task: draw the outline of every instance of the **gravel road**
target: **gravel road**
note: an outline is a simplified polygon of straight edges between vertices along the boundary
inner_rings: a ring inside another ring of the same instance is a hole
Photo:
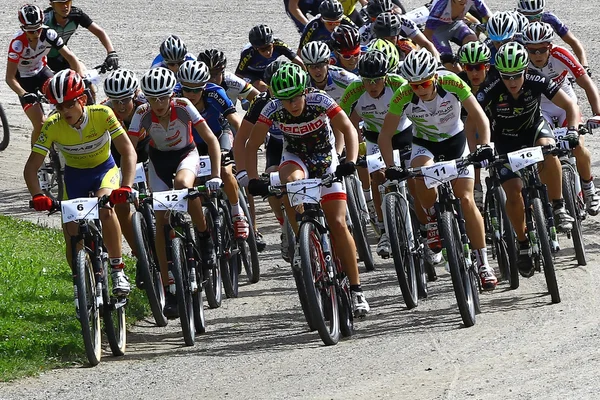
[[[481,295],[483,313],[473,328],[462,328],[448,273],[438,268],[439,280],[430,286],[430,298],[409,312],[404,306],[391,262],[376,258],[377,271],[362,275],[363,285],[372,309],[367,319],[356,324],[356,336],[333,347],[324,347],[316,333],[308,332],[298,305],[290,267],[279,258],[279,233],[274,219],[261,204],[259,221],[269,245],[261,257],[262,280],[254,285],[242,285],[239,298],[225,301],[220,309],[206,311],[207,333],[197,339],[195,347],[184,347],[178,322],[172,321],[167,328],[155,328],[149,320],[139,322],[129,333],[127,355],[117,359],[106,354],[97,368],[75,367],[47,372],[38,377],[0,384],[0,399],[89,399],[93,398],[168,399],[188,398],[265,399],[299,398],[356,399],[598,399],[600,366],[598,316],[600,300],[593,282],[600,281],[598,248],[600,227],[597,219],[587,219],[584,227],[589,260],[587,267],[577,267],[569,240],[562,238],[563,249],[556,260],[562,303],[551,306],[542,274],[523,280],[518,291],[509,291],[503,283],[494,293]],[[181,34],[193,54],[212,46],[227,51],[231,71],[235,66],[250,27],[263,21],[272,26],[278,36],[295,46],[299,38],[279,1],[258,0],[172,1],[108,0],[96,2],[76,0],[110,35],[121,58],[122,65],[142,74],[158,51],[159,44],[169,33]],[[43,215],[30,213],[26,206],[27,195],[21,172],[29,151],[29,122],[21,111],[15,94],[1,81],[0,98],[11,122],[12,140],[9,148],[0,154],[0,212],[29,220],[57,224]],[[600,76],[599,49],[593,26],[596,1],[584,0],[572,3],[550,0],[548,6],[562,18],[585,45],[595,76]],[[103,49],[88,32],[80,29],[69,45],[88,66],[98,65],[104,58]],[[10,37],[17,31],[16,9],[21,3],[13,0],[0,11],[0,48],[7,49]],[[493,11],[513,8],[515,1],[489,1]],[[599,153],[596,138],[587,140],[594,155]],[[417,0],[407,1],[409,8],[421,5]],[[48,2],[37,0],[43,8]]]

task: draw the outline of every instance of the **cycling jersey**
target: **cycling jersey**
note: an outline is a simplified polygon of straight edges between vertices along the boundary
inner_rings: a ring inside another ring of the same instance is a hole
[[[299,48],[304,47],[308,43],[314,41],[327,41],[331,40],[331,33],[327,29],[319,14],[313,19],[308,22],[303,31],[300,39],[300,43]],[[355,27],[356,26],[347,16],[343,15],[341,21],[341,25],[349,25]]]
[[[553,13],[548,11],[545,11],[540,14],[534,17],[527,18],[532,22],[537,21],[550,24],[554,30],[561,38],[565,36],[569,31],[568,27]]]
[[[412,39],[415,37],[421,32],[418,27],[416,23],[409,19],[404,17],[400,16],[401,24],[400,37]],[[372,30],[373,22],[367,25],[363,25],[359,30],[361,44],[366,45],[372,40],[376,38]]]
[[[271,98],[269,91],[265,91],[267,92],[262,92],[258,95],[252,100],[248,109],[243,119],[254,125],[258,121],[260,116],[263,109],[269,102]],[[269,127],[269,134],[267,140],[267,142],[272,139],[278,141],[283,141],[283,134],[279,128],[274,124]]]
[[[267,58],[262,56],[258,50],[257,50],[249,43],[244,47],[241,53],[239,62],[235,72],[236,75],[249,78],[253,81],[262,79],[264,71],[269,64],[281,56],[286,56],[289,60],[293,60],[296,56],[296,52],[292,51],[286,43],[275,37],[273,44],[273,49],[271,57]]]
[[[48,118],[43,126],[39,138],[31,151],[46,156],[53,143],[63,155],[67,166],[80,169],[90,169],[98,166],[108,161],[114,165],[110,150],[110,142],[125,132],[112,110],[108,107],[101,105],[84,106],[83,119],[80,128],[75,128],[70,125],[57,113]]]
[[[325,92],[337,102],[339,101],[347,87],[353,82],[360,81],[359,77],[352,73],[341,68],[333,66],[329,66],[328,69],[327,81],[324,89],[321,89]],[[310,85],[316,87],[311,78]]]
[[[234,105],[238,99],[246,99],[248,95],[253,87],[250,83],[232,73],[225,71],[221,85],[225,90],[227,95]]]
[[[298,0],[298,6],[301,12],[308,18],[308,14],[314,15],[318,15],[319,11],[319,6],[323,0]],[[289,0],[284,0],[284,4],[286,12],[295,24],[300,35],[305,27],[303,23],[296,19],[296,17],[290,13],[289,8]]]
[[[44,11],[45,17],[45,23],[52,29],[54,29],[66,45],[79,26],[81,26],[87,29],[90,27],[93,22],[91,18],[87,14],[77,7],[72,7],[66,19],[66,23],[62,25],[57,22],[55,13],[51,6]],[[53,49],[48,55],[48,61],[50,68],[56,72],[69,67],[64,59],[57,50]]]
[[[168,68],[167,64],[164,60],[163,55],[159,54],[153,59],[150,69],[159,67]],[[184,58],[184,61],[195,61],[196,57],[190,53],[187,53]]]
[[[163,152],[182,150],[194,145],[194,140],[192,132],[192,126],[204,120],[195,107],[186,98],[177,98],[170,101],[171,112],[169,125],[166,130],[160,123],[158,118],[152,111],[149,104],[144,104],[138,107],[136,111],[129,127],[128,134],[132,136],[140,137],[146,134],[150,136],[150,147]]]
[[[351,83],[344,93],[339,103],[342,109],[350,116],[353,110],[361,117],[364,122],[363,132],[370,132],[379,133],[389,109],[390,102],[396,91],[407,82],[400,75],[390,74],[387,77],[384,90],[380,97],[376,98],[371,97],[366,91],[363,82],[359,80]],[[402,131],[409,127],[412,123],[403,115],[395,133]],[[376,143],[375,138],[366,138],[372,142]]]
[[[483,17],[487,17],[491,16],[491,12],[483,0],[467,0],[460,15],[454,16],[452,14],[452,8],[453,0],[435,0],[431,6],[428,18],[426,24],[426,29],[435,30],[440,27],[449,25],[455,21],[462,20],[473,6]]]
[[[406,115],[412,122],[414,126],[413,134],[416,143],[425,141],[430,142],[442,142],[462,132],[464,126],[460,117],[462,102],[471,95],[471,91],[467,84],[455,74],[447,71],[438,71],[437,94],[432,101],[423,101],[414,93],[408,83],[401,86],[395,93],[390,102],[389,112],[396,115]]]
[[[9,46],[8,61],[17,64],[18,77],[25,78],[35,76],[43,70],[47,63],[47,54],[53,49],[59,50],[65,45],[63,41],[59,36],[56,31],[45,26],[43,26],[35,49],[31,48],[25,32],[20,30],[13,38]]]
[[[311,176],[322,176],[328,169],[333,161],[335,139],[329,121],[342,111],[338,104],[326,93],[310,88],[305,97],[305,106],[301,116],[292,116],[283,106],[281,100],[273,99],[263,108],[258,121],[269,126],[275,126],[283,133],[284,143],[284,152],[291,153],[302,160]]]
[[[223,130],[230,130],[226,117],[236,112],[235,106],[227,96],[223,88],[213,83],[207,83],[202,93],[202,98],[204,105],[204,109],[199,112],[206,121],[213,133],[218,137],[220,136]],[[196,144],[204,143],[204,140],[200,136],[196,129],[192,128],[194,139]]]
[[[500,78],[484,82],[477,95],[477,99],[490,119],[493,140],[498,146],[498,142],[517,142],[529,131],[536,126],[543,120],[541,112],[541,96],[545,95],[548,99],[552,99],[560,89],[560,86],[547,76],[533,70],[528,70],[525,76],[523,86],[517,99],[512,96]]]

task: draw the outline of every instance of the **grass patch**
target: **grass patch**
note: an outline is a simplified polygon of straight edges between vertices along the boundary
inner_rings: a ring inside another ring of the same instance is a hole
[[[85,351],[81,334],[81,327],[75,316],[72,278],[64,253],[65,246],[62,231],[56,229],[44,228],[34,224],[8,217],[0,216],[0,326],[0,381],[8,381],[25,376],[34,375],[45,370],[70,364],[86,362]],[[131,323],[143,317],[149,310],[144,292],[133,289],[127,309],[128,322]],[[135,277],[135,262],[131,259],[126,259],[127,271],[133,285]]]

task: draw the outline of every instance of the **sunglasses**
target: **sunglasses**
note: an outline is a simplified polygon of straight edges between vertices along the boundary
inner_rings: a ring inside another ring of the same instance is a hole
[[[42,27],[40,26],[35,27],[21,26],[21,29],[27,34],[31,34],[35,33],[38,34],[42,31]]]
[[[372,78],[362,78],[363,85],[364,84],[375,85],[381,82],[385,79],[385,75],[384,77]]]
[[[309,64],[308,63],[307,68],[313,70],[322,69],[328,66],[330,64],[326,63],[318,63],[316,64]]]
[[[549,50],[549,46],[544,46],[546,47],[538,48],[527,47],[527,51],[531,54],[538,55],[542,54],[546,54]]]
[[[464,66],[465,70],[469,72],[476,71],[482,71],[486,69],[486,63],[478,63],[476,64],[465,64]]]
[[[148,102],[153,104],[162,103],[169,101],[171,97],[170,95],[164,95],[166,96],[154,97],[150,97],[146,96]]]
[[[330,20],[324,19],[322,18],[323,23],[327,24],[328,25],[339,25],[341,24],[341,20]]]
[[[110,98],[109,96],[109,98],[114,105],[119,105],[121,106],[126,105],[132,102],[133,102],[133,97],[130,97],[122,99],[118,99]]]
[[[183,92],[192,93],[201,93],[205,88],[205,86],[198,87],[194,88],[187,87],[182,85],[181,87]]]
[[[357,52],[349,53],[339,53],[340,57],[345,60],[355,59],[360,57],[360,47]]]
[[[435,77],[433,77],[421,83],[410,83],[410,85],[413,90],[417,90],[420,88],[426,89],[431,87],[434,83],[435,81]]]
[[[544,13],[539,13],[537,14],[522,14],[529,20],[538,20],[542,18],[542,14]]]
[[[56,110],[60,111],[74,108],[75,106],[78,102],[78,98],[72,100],[61,103],[56,104],[55,106]]]
[[[264,46],[255,47],[256,50],[260,52],[265,52],[270,51],[273,47],[273,43],[269,43],[271,44],[262,45]]]
[[[515,80],[519,79],[524,76],[525,71],[523,71],[521,72],[509,74],[500,73],[500,76],[502,80]]]

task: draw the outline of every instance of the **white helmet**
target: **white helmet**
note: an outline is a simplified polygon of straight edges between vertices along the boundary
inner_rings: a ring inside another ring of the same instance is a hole
[[[187,48],[185,44],[179,37],[175,35],[171,35],[161,44],[160,49],[160,53],[166,63],[175,62],[180,62],[184,60],[187,53]]]
[[[530,22],[524,15],[517,11],[512,11],[510,12],[517,22],[517,33],[521,33]]]
[[[126,69],[118,69],[111,72],[105,80],[104,83],[104,89],[105,93],[109,98],[118,100],[133,97],[139,88],[139,82],[137,77],[133,71]]]
[[[490,40],[499,42],[512,39],[518,31],[518,22],[510,12],[497,12],[487,21],[487,33]]]
[[[553,41],[554,35],[554,31],[551,25],[546,23],[538,22],[533,22],[526,27],[522,33],[522,39],[525,44],[530,44],[549,43]]]
[[[175,74],[170,69],[159,67],[152,69],[143,75],[141,79],[141,89],[145,96],[150,97],[159,97],[172,94],[177,82]]]
[[[422,48],[417,51],[415,50],[411,51],[406,57],[400,68],[400,74],[410,82],[417,82],[431,77],[435,74],[438,67],[438,63],[434,56],[425,48]]]
[[[196,84],[206,84],[209,80],[211,76],[210,71],[205,63],[198,61],[188,60],[183,63],[180,67],[178,71],[177,76],[178,80],[183,84],[187,83]]]
[[[542,12],[545,6],[545,0],[518,0],[517,10],[523,13],[534,14],[538,14]]]
[[[303,62],[308,65],[315,64],[324,63],[328,63],[330,58],[331,51],[329,47],[325,42],[319,41],[312,41],[303,46],[301,50],[301,57]]]

